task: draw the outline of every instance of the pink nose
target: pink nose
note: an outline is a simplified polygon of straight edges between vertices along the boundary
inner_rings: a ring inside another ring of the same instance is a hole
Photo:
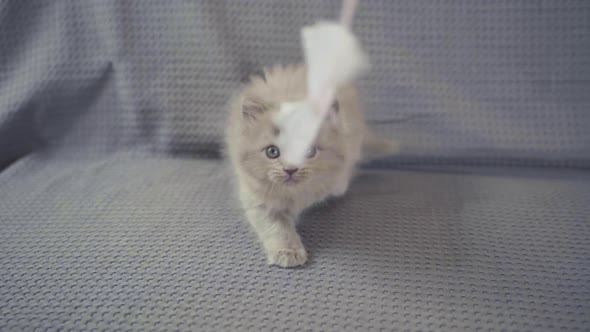
[[[298,168],[292,168],[290,169],[284,169],[284,172],[288,174],[290,176],[292,176],[296,171],[297,173]]]

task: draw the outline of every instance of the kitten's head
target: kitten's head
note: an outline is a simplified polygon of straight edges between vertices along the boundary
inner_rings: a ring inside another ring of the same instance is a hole
[[[344,164],[344,149],[338,117],[338,102],[334,103],[329,116],[322,126],[314,145],[308,150],[306,162],[297,166],[286,163],[282,155],[282,147],[280,143],[281,132],[274,124],[272,119],[281,107],[280,102],[262,99],[258,96],[246,95],[241,99],[241,142],[238,142],[240,163],[244,171],[261,184],[275,188],[286,188],[290,190],[295,190],[324,183],[326,178],[334,176]]]

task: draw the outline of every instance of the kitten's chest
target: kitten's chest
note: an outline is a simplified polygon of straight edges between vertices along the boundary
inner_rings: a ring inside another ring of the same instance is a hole
[[[298,213],[307,208],[326,199],[329,194],[329,191],[323,190],[319,190],[316,188],[302,188],[302,190],[296,191],[285,192],[280,195],[273,195],[266,198],[272,207],[279,210],[290,211],[294,213]]]

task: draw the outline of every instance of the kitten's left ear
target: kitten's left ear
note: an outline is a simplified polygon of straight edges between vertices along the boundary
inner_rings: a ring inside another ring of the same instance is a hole
[[[264,102],[259,99],[255,97],[248,96],[243,98],[241,103],[243,119],[248,120],[255,120],[261,113],[265,111],[268,107]]]
[[[337,124],[339,120],[339,116],[340,106],[338,100],[334,100],[328,112],[328,121],[333,125],[337,125]]]
[[[330,111],[336,114],[338,113],[340,109],[340,105],[337,99],[335,99],[331,106]]]

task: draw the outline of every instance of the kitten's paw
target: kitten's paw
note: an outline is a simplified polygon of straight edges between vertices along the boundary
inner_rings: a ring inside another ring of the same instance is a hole
[[[268,251],[268,261],[269,265],[276,265],[284,268],[293,267],[299,266],[305,264],[307,260],[307,254],[305,248],[302,246],[297,248],[286,248]]]
[[[342,187],[344,188],[337,188],[332,191],[331,195],[334,197],[340,197],[345,195],[348,189],[347,187]]]
[[[344,182],[336,184],[332,189],[331,194],[331,195],[335,197],[340,197],[344,195],[348,190],[348,181]]]

